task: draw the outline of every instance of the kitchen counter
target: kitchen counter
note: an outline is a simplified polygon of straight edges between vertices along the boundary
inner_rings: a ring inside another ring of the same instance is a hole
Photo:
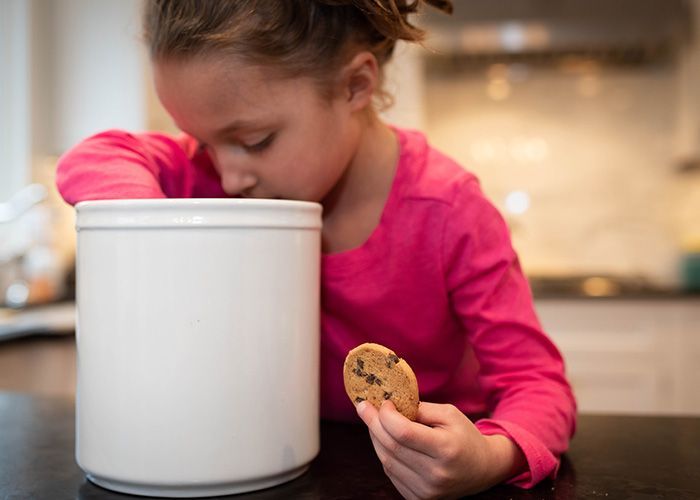
[[[141,498],[109,492],[88,482],[74,460],[74,365],[73,338],[66,336],[18,339],[0,344],[0,491],[0,499],[112,499]],[[509,486],[499,486],[474,497],[480,499],[576,499],[593,498],[670,499],[700,499],[700,417],[647,417],[582,415],[569,451],[564,457],[559,475],[555,481],[545,481],[532,490],[525,491]],[[313,462],[309,471],[294,481],[270,489],[229,498],[271,499],[284,498],[329,499],[373,498],[400,498],[383,471],[363,425],[321,422],[321,453]]]
[[[567,301],[594,302],[665,302],[700,303],[700,293],[694,292],[687,292],[680,290],[667,290],[665,291],[629,292],[607,295],[588,295],[574,291],[533,291],[533,297],[536,303],[543,301]]]
[[[543,482],[533,490],[525,491],[509,486],[499,486],[474,497],[481,499],[503,499],[664,498],[679,500],[700,498],[700,418],[604,416],[580,416],[578,430],[556,480]],[[0,399],[0,499],[125,499],[131,496],[109,492],[88,482],[74,460],[74,399],[2,392]],[[269,499],[286,498],[327,499],[374,498],[401,498],[385,476],[363,425],[321,422],[321,453],[313,462],[309,471],[299,478],[280,486],[231,498]]]
[[[509,486],[499,486],[474,497],[484,499],[665,498],[679,500],[700,498],[700,418],[597,416],[580,416],[578,432],[563,462],[558,479],[541,483],[533,490],[525,491]],[[0,498],[64,499],[124,499],[130,496],[110,492],[88,482],[74,460],[74,400],[13,393],[0,393]],[[262,491],[231,497],[257,499],[296,498],[318,499],[331,498],[400,498],[382,470],[363,425],[321,422],[321,452],[304,475],[288,483]]]
[[[589,300],[660,300],[664,301],[673,300],[700,300],[700,291],[659,285],[640,277],[607,276],[603,275],[563,276],[547,276],[529,275],[528,280],[535,300],[564,299]]]

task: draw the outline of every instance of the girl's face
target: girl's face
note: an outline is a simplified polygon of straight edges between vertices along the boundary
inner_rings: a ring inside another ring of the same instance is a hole
[[[204,58],[196,60],[159,62],[154,65],[156,91],[163,105],[180,129],[197,139],[208,152],[221,178],[224,191],[231,196],[290,199],[321,202],[339,181],[352,159],[359,140],[358,120],[352,120],[353,110],[342,95],[329,99],[321,95],[317,84],[306,78],[281,79],[267,69],[225,59]]]

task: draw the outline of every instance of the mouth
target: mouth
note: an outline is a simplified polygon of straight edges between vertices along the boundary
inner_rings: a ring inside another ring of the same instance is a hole
[[[238,197],[249,199],[260,199],[281,200],[285,198],[279,196],[267,195],[263,193],[258,193],[251,191],[244,192],[238,193]]]

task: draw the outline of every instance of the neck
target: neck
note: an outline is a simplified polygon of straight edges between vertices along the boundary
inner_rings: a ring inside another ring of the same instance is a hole
[[[324,219],[331,219],[343,213],[349,212],[361,205],[374,202],[380,197],[384,202],[390,190],[393,179],[398,158],[398,143],[394,132],[376,116],[375,112],[369,112],[364,116],[360,118],[362,130],[359,136],[356,151],[339,182],[326,197],[322,202],[324,209]]]

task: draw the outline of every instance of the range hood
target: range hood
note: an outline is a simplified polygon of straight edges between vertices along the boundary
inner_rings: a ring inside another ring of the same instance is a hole
[[[426,9],[420,21],[429,31],[428,47],[438,55],[480,56],[582,53],[593,55],[618,51],[674,51],[687,43],[691,36],[692,0],[456,0],[454,14],[449,16]]]

